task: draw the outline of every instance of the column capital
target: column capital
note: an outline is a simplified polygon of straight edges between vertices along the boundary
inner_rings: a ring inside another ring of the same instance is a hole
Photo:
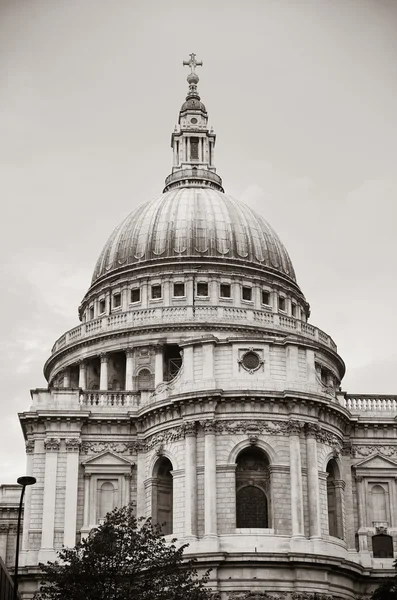
[[[293,420],[292,419],[288,421],[287,429],[290,436],[299,436],[304,427],[304,423],[300,422],[302,421]]]
[[[31,454],[34,453],[35,443],[36,442],[32,439],[28,439],[25,443],[25,449],[27,454]]]
[[[78,438],[67,438],[65,439],[66,451],[69,452],[79,452],[82,443],[80,439]]]
[[[126,347],[124,350],[127,358],[129,358],[133,357],[135,352],[135,348],[133,347]]]
[[[93,474],[89,473],[85,472],[83,476],[85,480],[90,480],[92,475]]]
[[[356,475],[355,478],[356,483],[360,484],[361,483],[362,483],[364,478],[362,477],[364,476],[360,476]]]
[[[130,472],[125,472],[124,474],[124,478],[128,480],[129,478],[129,480],[132,479],[132,473]]]
[[[87,365],[87,363],[86,359],[78,359],[76,362],[80,369],[85,369]]]
[[[209,420],[201,421],[200,424],[204,430],[204,435],[211,434],[215,434],[217,431],[217,422],[213,419],[214,420]]]
[[[185,437],[192,436],[196,436],[197,432],[196,423],[195,421],[191,421],[183,424],[183,429]]]
[[[60,448],[61,439],[53,437],[49,437],[44,439],[44,447],[47,452],[58,452]]]
[[[146,450],[146,445],[144,440],[135,440],[129,444],[130,452],[131,453],[137,453],[142,452]]]
[[[307,438],[312,438],[316,439],[318,434],[320,431],[320,426],[316,423],[311,423],[309,422],[305,424],[305,433]]]
[[[107,352],[103,352],[99,354],[99,356],[101,363],[106,363],[108,362],[109,354]]]
[[[0,535],[8,533],[10,529],[10,525],[7,523],[3,524],[0,524]]]

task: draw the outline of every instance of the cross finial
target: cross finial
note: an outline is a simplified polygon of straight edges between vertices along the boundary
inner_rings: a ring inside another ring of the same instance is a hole
[[[196,59],[196,55],[195,53],[191,53],[190,56],[190,60],[188,61],[183,61],[183,66],[189,66],[191,69],[191,74],[195,74],[195,68],[198,66],[203,66],[203,62],[201,61],[197,61]]]

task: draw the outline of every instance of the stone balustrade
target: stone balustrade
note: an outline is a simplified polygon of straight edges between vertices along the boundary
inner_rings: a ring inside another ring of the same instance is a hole
[[[216,306],[195,306],[161,307],[135,310],[108,315],[83,323],[67,332],[56,341],[52,349],[52,354],[81,340],[97,336],[97,334],[161,323],[165,326],[173,323],[223,323],[244,324],[254,326],[269,327],[288,332],[293,332],[321,343],[335,351],[337,347],[332,338],[324,332],[310,324],[291,317],[277,314],[264,310]]]
[[[79,402],[81,406],[94,407],[99,408],[103,407],[122,408],[125,410],[130,411],[138,408],[141,404],[141,392],[121,391],[114,392],[112,391],[84,391],[80,393]]]
[[[341,400],[342,405],[352,413],[377,412],[397,412],[397,395],[392,395],[388,396],[384,395],[366,395],[347,395]]]

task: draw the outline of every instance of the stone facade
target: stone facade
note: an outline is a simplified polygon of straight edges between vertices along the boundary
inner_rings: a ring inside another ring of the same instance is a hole
[[[207,128],[207,112],[197,93],[196,63],[192,54],[188,96],[172,139],[174,164],[162,197],[137,210],[112,234],[96,266],[93,281],[80,307],[81,324],[58,339],[44,368],[49,388],[33,390],[30,409],[19,415],[27,447],[27,473],[37,478],[37,484],[27,488],[24,514],[20,588],[25,598],[32,598],[39,576],[38,563],[55,558],[57,549],[73,545],[101,521],[112,507],[132,503],[138,515],[151,516],[163,525],[164,534],[189,543],[188,553],[197,556],[201,569],[212,568],[210,584],[219,600],[238,599],[251,592],[251,597],[279,600],[357,599],[368,596],[381,577],[391,574],[397,539],[397,452],[396,397],[352,396],[340,390],[345,366],[331,337],[308,322],[310,308],[299,287],[285,247],[264,220],[242,204],[225,195],[214,165],[215,134]],[[10,563],[14,541],[0,533],[0,555]],[[6,485],[0,501],[1,517],[9,489]]]

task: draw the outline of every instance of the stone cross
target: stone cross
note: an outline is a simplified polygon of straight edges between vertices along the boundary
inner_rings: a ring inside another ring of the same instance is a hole
[[[183,66],[189,66],[191,69],[191,73],[194,74],[195,74],[195,68],[198,66],[203,66],[203,62],[201,61],[196,61],[196,55],[195,53],[191,53],[190,56],[190,60],[188,61],[183,61]]]

